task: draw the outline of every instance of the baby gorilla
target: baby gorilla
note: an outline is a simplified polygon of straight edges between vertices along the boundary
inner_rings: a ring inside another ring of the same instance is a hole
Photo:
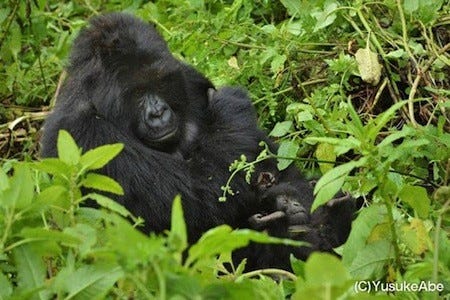
[[[268,208],[268,213],[260,213],[252,215],[248,220],[250,227],[257,230],[266,230],[271,234],[278,235],[283,232],[286,232],[289,226],[307,224],[309,221],[309,215],[307,210],[302,203],[301,195],[299,191],[288,183],[280,183],[280,184],[270,187],[262,196],[263,207]]]

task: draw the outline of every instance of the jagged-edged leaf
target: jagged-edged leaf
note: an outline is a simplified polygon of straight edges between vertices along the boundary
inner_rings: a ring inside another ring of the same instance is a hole
[[[102,299],[113,286],[119,278],[123,277],[123,272],[120,267],[112,265],[84,265],[73,272],[65,283],[65,289],[68,294],[65,299],[83,300],[86,299]]]
[[[121,195],[125,194],[122,188],[118,182],[111,178],[107,176],[99,174],[93,173],[89,173],[83,181],[82,184],[84,187],[91,188],[115,194]]]
[[[105,196],[95,193],[91,193],[87,195],[87,197],[96,201],[99,206],[100,204],[100,206],[108,209],[115,212],[124,217],[131,217],[132,215],[124,206],[109,198]]]
[[[333,197],[341,188],[345,180],[345,177],[355,168],[364,164],[366,160],[365,158],[361,158],[360,160],[356,161],[352,161],[342,165],[336,167],[324,174],[319,180],[315,186],[314,193],[316,196],[311,208],[311,211],[314,211],[319,206],[324,204],[333,198]]]
[[[123,150],[124,146],[123,144],[117,143],[119,144],[104,145],[88,151],[81,156],[80,162],[85,169],[89,170],[93,170],[102,168],[104,166],[115,157]]]
[[[353,278],[360,279],[375,278],[379,278],[383,271],[384,266],[387,261],[392,260],[394,256],[391,242],[387,240],[381,240],[376,242],[365,245],[356,255],[351,265],[348,269]]]
[[[425,188],[418,186],[413,186],[407,185],[402,188],[399,194],[399,198],[405,203],[407,203],[410,207],[414,209],[418,216],[422,218],[427,218],[429,213],[430,205],[430,199]]]
[[[47,270],[43,260],[39,252],[38,252],[29,244],[25,244],[14,248],[12,252],[16,264],[17,274],[17,284],[19,288],[23,291],[28,291],[37,290],[45,285],[46,274]],[[39,293],[35,293],[32,299],[46,299],[44,291]]]

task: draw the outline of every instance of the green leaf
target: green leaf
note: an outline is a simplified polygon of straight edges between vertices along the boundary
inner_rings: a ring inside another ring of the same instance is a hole
[[[299,1],[295,0],[280,0],[280,1],[287,10],[290,16],[298,15],[300,13],[301,9],[301,4]]]
[[[278,150],[277,155],[283,157],[291,158],[293,159],[280,158],[279,157],[278,162],[277,166],[280,171],[286,169],[293,161],[297,156],[297,153],[299,149],[299,145],[296,142],[292,141],[283,141],[280,145],[280,146]]]
[[[426,219],[428,216],[430,208],[430,199],[425,188],[419,186],[415,186],[405,185],[402,189],[399,194],[399,198],[405,203],[407,203],[410,207],[414,209],[417,214],[420,218]]]
[[[357,253],[351,265],[348,269],[353,278],[360,279],[375,278],[379,278],[383,273],[383,269],[386,262],[392,260],[394,257],[392,246],[390,241],[386,240],[381,240],[376,242],[368,244]]]
[[[337,257],[327,253],[320,253],[316,252],[309,257],[305,264],[304,277],[305,281],[297,281],[297,290],[292,299],[338,299],[347,293],[349,288],[353,282],[348,272]]]
[[[59,231],[42,228],[32,228],[26,227],[20,232],[19,236],[30,239],[34,239],[42,241],[52,241],[64,244],[64,245],[73,247],[78,245],[80,241],[79,239],[73,236]]]
[[[336,167],[324,174],[319,180],[315,186],[314,193],[316,196],[311,208],[311,211],[313,211],[318,207],[324,204],[333,198],[333,197],[341,188],[345,180],[345,177],[356,167],[358,167],[364,164],[366,160],[365,158],[361,158],[361,159],[357,161],[353,161]]]
[[[315,155],[318,160],[335,162],[336,158],[333,145],[326,143],[320,143],[317,147],[315,153]],[[324,174],[332,169],[334,165],[333,163],[323,163],[319,162],[319,167],[322,174]]]
[[[287,245],[300,246],[305,245],[305,243],[286,239],[281,239],[269,236],[264,233],[246,229],[238,230],[233,230],[229,225],[221,225],[209,230],[200,238],[198,242],[189,248],[189,254],[185,264],[187,267],[197,261],[207,260],[220,254],[227,254],[236,249],[244,247],[251,241],[262,243],[275,243]]]
[[[406,244],[409,249],[416,255],[423,255],[428,248],[428,245],[433,245],[428,235],[428,233],[424,223],[421,219],[413,218],[410,223],[401,227],[400,234],[400,238],[402,242]]]
[[[0,194],[0,206],[9,207],[13,207],[17,209],[21,209],[29,207],[32,202],[34,195],[34,183],[31,172],[30,168],[24,164],[19,163],[14,165],[14,174],[10,180],[10,184],[9,188],[4,191],[2,196]]]
[[[291,131],[292,125],[292,121],[284,121],[276,124],[272,131],[268,134],[271,136],[276,137],[281,137],[285,135]]]
[[[403,5],[405,13],[410,14],[418,10],[419,6],[419,0],[404,0]]]
[[[317,20],[316,24],[314,28],[314,32],[316,32],[323,28],[324,28],[332,24],[335,20],[337,16],[335,12],[338,7],[338,3],[333,1],[327,1],[325,3],[323,11],[317,10],[311,13],[311,17],[312,16]]]
[[[59,207],[67,210],[70,206],[70,199],[67,194],[67,190],[65,187],[57,185],[52,185],[47,188],[37,195],[35,203],[36,205],[41,207],[41,209],[50,206],[54,206]]]
[[[41,161],[37,162],[35,162],[32,166],[36,169],[45,172],[49,174],[68,177],[69,176],[71,171],[69,166],[58,158],[46,158]]]
[[[116,213],[126,218],[132,217],[132,215],[124,206],[113,200],[105,196],[95,193],[90,193],[85,197],[95,200],[99,206],[100,206]]]
[[[9,181],[9,179],[5,172],[1,167],[0,169],[0,192],[7,190],[10,186]]]
[[[343,265],[341,261],[336,256],[326,253],[322,253],[316,252],[311,255],[308,259],[305,265],[305,277],[309,283],[320,285],[339,285],[344,284],[347,280],[351,279],[350,275]]]
[[[99,174],[94,173],[90,173],[86,175],[86,177],[82,182],[82,186],[99,190],[112,193],[114,194],[123,195],[124,193],[123,189],[122,188],[118,182],[111,178],[107,176]]]
[[[286,55],[282,54],[283,55],[278,54],[274,56],[271,62],[271,71],[274,73],[278,73],[282,71],[284,67],[284,65],[287,59]]]
[[[11,296],[13,291],[13,288],[11,283],[5,275],[1,272],[0,273],[0,298],[1,300],[5,299],[9,299],[9,296]]]
[[[181,253],[185,249],[186,249],[188,245],[187,238],[187,230],[182,207],[181,196],[177,195],[174,200],[172,206],[171,225],[171,229],[169,235],[169,239],[170,243],[175,249]]]
[[[381,130],[392,118],[395,114],[397,110],[407,103],[407,101],[401,101],[397,103],[396,103],[389,108],[388,110],[377,116],[374,120],[370,121],[369,125],[370,124],[375,124],[375,126],[371,127],[372,126],[368,125],[369,130],[366,133],[370,140],[374,141],[376,137]]]
[[[80,150],[77,145],[75,141],[72,137],[68,132],[64,130],[60,130],[58,136],[57,145],[58,155],[59,159],[68,165],[75,165],[79,163],[80,159]]]
[[[36,290],[44,286],[47,271],[43,260],[40,254],[29,244],[25,244],[14,248],[12,252],[16,266],[17,272],[17,283],[19,288],[24,291],[31,290]],[[40,293],[35,293],[32,299],[47,299],[44,296],[44,292],[38,292]]]
[[[88,151],[84,154],[82,156],[80,160],[81,165],[88,170],[92,170],[99,169],[103,167],[123,150],[124,146],[123,144],[113,144],[109,145],[104,145]]]
[[[65,281],[65,291],[69,293],[65,299],[78,299],[82,300],[87,299],[103,299],[107,293],[117,281],[120,278],[124,275],[121,268],[113,265],[84,265],[71,274],[67,281]]]
[[[355,220],[352,225],[352,229],[343,249],[342,260],[345,266],[349,268],[356,256],[365,246],[372,232],[377,225],[385,221],[386,215],[386,206],[379,204],[373,204],[366,208],[362,209]]]

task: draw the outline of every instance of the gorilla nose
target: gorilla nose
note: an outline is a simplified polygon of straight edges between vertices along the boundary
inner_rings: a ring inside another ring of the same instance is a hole
[[[152,99],[148,101],[148,102],[145,109],[145,114],[148,119],[160,118],[168,108],[168,105],[163,101],[159,99]]]

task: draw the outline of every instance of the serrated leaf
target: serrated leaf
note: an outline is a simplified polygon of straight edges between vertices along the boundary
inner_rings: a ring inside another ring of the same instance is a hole
[[[280,1],[287,10],[290,16],[298,15],[301,10],[301,4],[299,1],[295,0],[280,0]]]
[[[0,274],[0,298],[1,300],[6,299],[10,299],[8,298],[12,295],[13,289],[11,282],[8,279],[1,271]]]
[[[70,207],[70,198],[66,195],[67,191],[65,187],[57,185],[52,185],[47,188],[37,195],[36,199],[35,204],[40,206],[47,207],[51,205],[67,209]]]
[[[400,234],[400,238],[402,242],[406,244],[406,245],[414,254],[419,255],[423,255],[427,249],[428,251],[428,246],[431,242],[427,232],[427,230],[423,221],[414,217],[409,224],[401,226]]]
[[[75,141],[72,137],[68,132],[64,130],[60,130],[58,136],[57,144],[58,156],[60,160],[69,165],[75,165],[79,163],[81,155],[80,154],[80,150]]]
[[[36,290],[44,286],[44,282],[46,277],[46,273],[47,271],[41,256],[38,252],[37,253],[30,244],[24,244],[26,245],[21,245],[13,249],[12,253],[16,264],[17,276],[17,283],[18,287],[24,291],[31,290]],[[35,294],[31,299],[46,299],[44,292],[40,292]]]
[[[292,121],[284,121],[276,124],[273,129],[269,134],[270,136],[277,137],[281,137],[285,135],[291,131],[292,125]]]
[[[106,208],[117,213],[122,216],[126,218],[131,217],[132,215],[124,206],[109,198],[105,196],[95,193],[91,193],[86,196],[86,197],[96,201],[98,205],[104,208]]]
[[[357,62],[359,71],[361,76],[362,80],[375,86],[379,83],[381,75],[381,66],[378,60],[377,54],[373,52],[368,48],[359,48],[355,54],[355,58]]]
[[[330,25],[334,22],[337,16],[335,12],[338,7],[338,3],[333,1],[327,1],[325,3],[323,11],[316,10],[310,14],[317,20],[315,27],[314,28],[314,32],[318,32],[317,31]]]
[[[99,190],[112,193],[114,194],[123,195],[124,193],[123,189],[122,188],[118,182],[111,178],[107,176],[99,174],[94,173],[90,173],[86,175],[86,177],[82,182],[82,186]]]
[[[333,198],[334,195],[339,191],[343,184],[347,175],[356,167],[363,165],[365,162],[365,158],[363,158],[358,161],[353,161],[336,167],[324,174],[319,180],[315,186],[314,193],[316,196],[311,208],[311,211],[314,211],[319,206],[324,204]]]
[[[377,242],[368,244],[357,253],[351,265],[348,269],[353,278],[357,279],[378,278],[380,277],[383,271],[384,266],[386,262],[392,260],[394,257],[392,246],[390,241],[382,240]]]
[[[310,256],[306,262],[305,267],[305,277],[309,284],[318,285],[328,285],[332,286],[345,284],[345,282],[351,278],[348,272],[343,265],[339,258],[335,256],[328,253],[323,253],[315,252]]]
[[[64,175],[68,176],[70,173],[70,169],[68,165],[59,159],[57,158],[46,158],[38,162],[36,162],[32,165],[35,169],[54,175]]]
[[[114,144],[101,146],[90,150],[81,156],[80,162],[82,166],[88,170],[92,170],[99,169],[103,167],[123,150],[124,145],[119,143],[118,144]]]
[[[79,239],[71,235],[58,231],[54,230],[50,230],[43,228],[32,228],[26,227],[20,232],[19,236],[25,238],[36,239],[56,242],[64,244],[64,245],[73,247],[77,245],[80,241]]]
[[[286,245],[299,246],[305,245],[304,242],[295,241],[287,239],[282,239],[269,236],[267,234],[247,229],[237,230],[233,230],[229,225],[221,225],[209,230],[200,238],[198,242],[189,248],[189,254],[185,264],[187,267],[197,261],[210,259],[210,257],[228,253],[236,249],[244,247],[248,245],[250,241],[261,243],[274,243]]]
[[[425,188],[418,186],[413,186],[407,185],[402,188],[399,194],[399,198],[405,203],[407,203],[410,207],[414,209],[418,216],[424,219],[428,217],[430,206],[430,199]]]
[[[273,73],[277,73],[281,72],[287,59],[286,55],[282,54],[283,55],[278,54],[274,56],[271,62],[271,70]]]
[[[419,6],[419,0],[404,0],[403,5],[405,13],[410,14],[418,10]]]
[[[373,230],[377,224],[384,222],[386,214],[386,208],[384,205],[374,204],[370,206],[361,210],[356,219],[352,225],[352,229],[348,238],[344,246],[342,259],[345,266],[349,268],[356,256],[358,252],[362,250],[365,246]]]
[[[96,265],[86,265],[82,266],[70,275],[70,280],[66,281],[66,291],[69,293],[65,299],[78,299],[82,300],[87,299],[102,299],[113,286],[119,278],[123,277],[123,272],[121,268],[116,266]]]
[[[283,141],[280,145],[279,149],[278,150],[277,155],[281,157],[286,157],[284,158],[279,158],[278,161],[277,167],[280,171],[286,169],[293,161],[297,156],[297,153],[299,149],[299,145],[296,142],[292,141]],[[293,158],[291,159],[285,159],[287,158]]]
[[[370,126],[368,126],[369,130],[366,133],[368,137],[372,140],[375,140],[376,137],[384,126],[390,121],[397,111],[398,110],[408,102],[406,101],[401,101],[393,105],[387,110],[381,114],[379,115],[374,119],[370,121]]]

